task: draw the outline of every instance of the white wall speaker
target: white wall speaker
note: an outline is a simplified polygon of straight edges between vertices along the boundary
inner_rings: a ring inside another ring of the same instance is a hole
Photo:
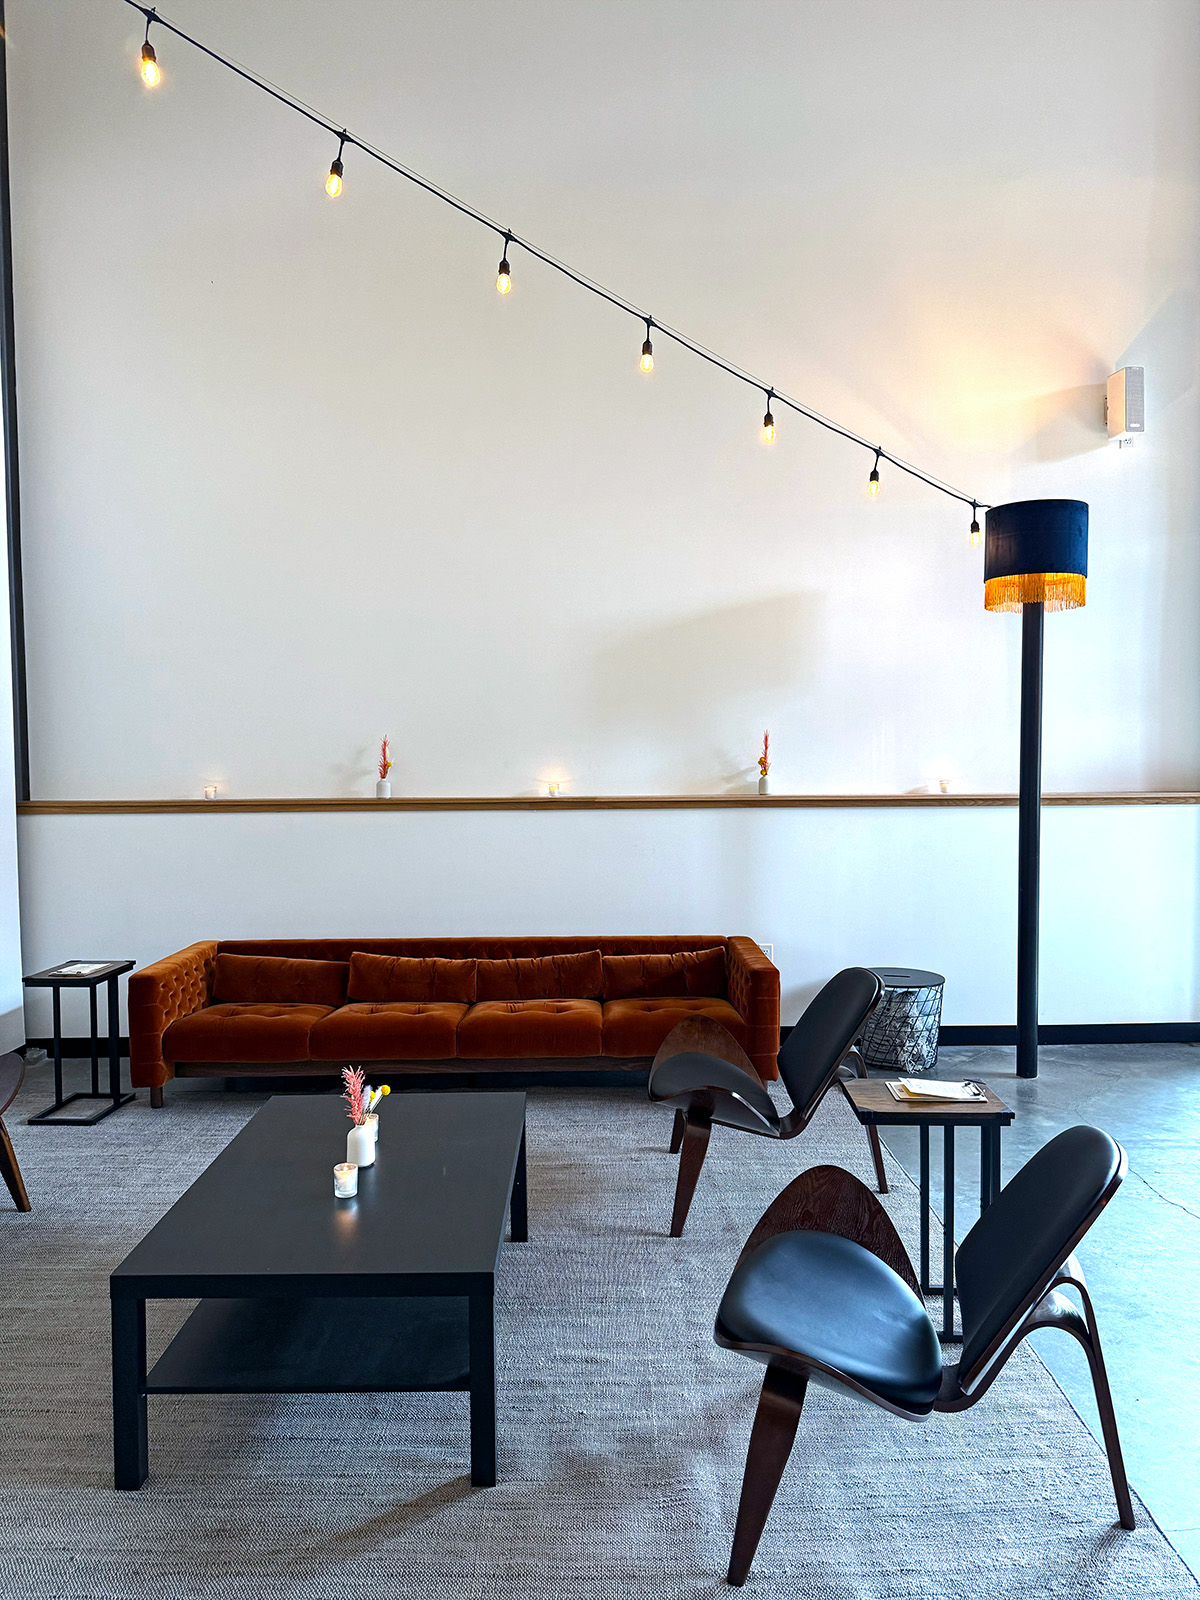
[[[1124,367],[1107,378],[1106,397],[1107,434],[1112,437],[1145,432],[1145,400],[1144,367]]]

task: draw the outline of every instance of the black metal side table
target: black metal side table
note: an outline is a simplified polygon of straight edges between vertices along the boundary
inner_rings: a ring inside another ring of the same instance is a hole
[[[840,1084],[858,1120],[865,1126],[917,1126],[920,1138],[920,1283],[923,1294],[943,1296],[943,1324],[938,1337],[943,1343],[957,1341],[961,1336],[954,1332],[954,1204],[955,1131],[959,1126],[978,1127],[980,1135],[980,1214],[998,1197],[1001,1187],[1001,1129],[1011,1124],[1016,1114],[984,1084],[984,1102],[937,1102],[902,1104],[893,1098],[885,1080],[856,1080]],[[943,1128],[943,1269],[941,1285],[930,1283],[930,1128]]]
[[[944,976],[932,971],[886,967],[871,968],[884,985],[884,996],[865,1028],[860,1050],[867,1067],[889,1069],[911,1074],[931,1070],[937,1063]]]
[[[92,1126],[135,1097],[134,1093],[122,1093],[120,1082],[120,1054],[118,978],[137,966],[134,960],[102,962],[74,961],[24,977],[26,988],[51,988],[53,1001],[53,1049],[55,1097],[51,1105],[26,1120],[31,1124]],[[63,988],[88,988],[90,1001],[91,1065],[91,1089],[63,1096],[61,1014],[60,995]],[[107,984],[109,1091],[102,1094],[99,1085],[99,1045],[97,1007],[97,991],[101,984]],[[109,1101],[103,1108],[87,1116],[62,1116],[57,1113],[80,1099]],[[71,972],[76,967],[92,967],[91,972]]]

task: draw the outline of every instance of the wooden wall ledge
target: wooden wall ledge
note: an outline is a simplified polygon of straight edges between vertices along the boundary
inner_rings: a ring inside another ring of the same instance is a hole
[[[131,800],[42,800],[17,803],[18,815],[69,815],[295,813],[390,811],[544,811],[780,809],[1016,807],[1015,794],[772,794],[739,793],[712,795],[456,797],[405,797],[382,800],[367,797],[254,799],[250,798]],[[1140,805],[1200,805],[1200,791],[1167,791],[1163,792],[1099,792],[1046,794],[1042,803],[1052,806]]]

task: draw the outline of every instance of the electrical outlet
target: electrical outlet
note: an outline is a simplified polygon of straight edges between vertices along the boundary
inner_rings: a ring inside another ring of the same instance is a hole
[[[773,944],[765,942],[759,941],[760,948],[770,961],[774,961],[774,957]]]

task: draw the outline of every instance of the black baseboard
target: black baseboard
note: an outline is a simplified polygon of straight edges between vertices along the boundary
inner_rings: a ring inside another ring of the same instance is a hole
[[[1039,1025],[1039,1043],[1044,1045],[1067,1044],[1200,1043],[1200,1022],[1180,1022],[1176,1023],[1152,1023]],[[947,1046],[964,1045],[993,1045],[1016,1046],[1016,1025],[943,1025],[939,1031],[939,1044]]]

